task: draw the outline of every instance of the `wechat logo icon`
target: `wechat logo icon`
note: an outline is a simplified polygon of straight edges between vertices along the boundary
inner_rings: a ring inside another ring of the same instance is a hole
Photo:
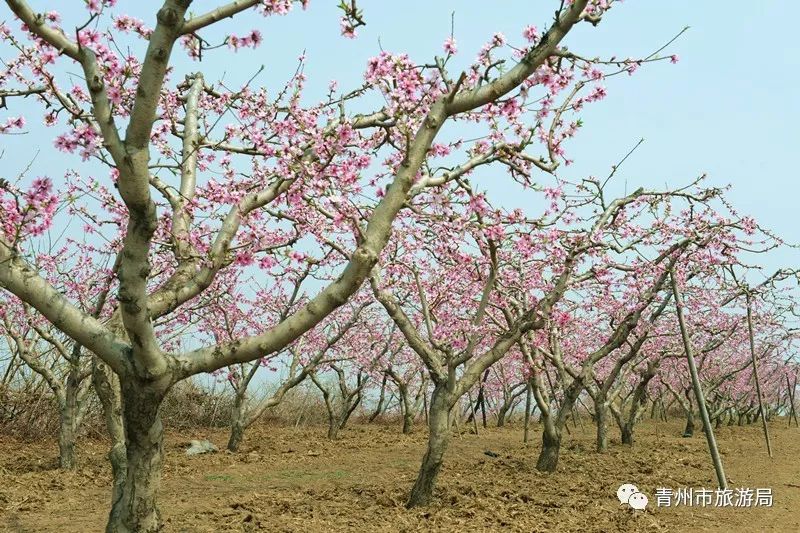
[[[649,502],[648,497],[640,491],[634,484],[627,483],[620,486],[617,490],[616,494],[621,504],[626,504],[634,510],[644,510]]]

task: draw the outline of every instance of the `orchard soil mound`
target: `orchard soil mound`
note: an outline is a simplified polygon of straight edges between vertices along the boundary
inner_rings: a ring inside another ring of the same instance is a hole
[[[688,506],[656,507],[655,488],[715,488],[714,474],[702,431],[691,438],[681,438],[682,422],[676,419],[666,423],[647,422],[638,428],[634,447],[623,446],[613,439],[607,453],[594,452],[594,429],[589,420],[565,433],[558,472],[544,475],[534,469],[541,435],[534,424],[529,446],[523,445],[521,427],[479,429],[479,436],[464,430],[453,437],[438,484],[434,505],[408,511],[403,506],[425,448],[426,431],[421,425],[411,436],[402,435],[397,427],[385,425],[356,425],[341,432],[339,441],[326,441],[323,428],[254,427],[247,435],[241,452],[186,456],[184,452],[190,440],[207,438],[223,449],[228,435],[222,430],[167,432],[160,505],[167,532],[267,531],[271,532],[420,531],[523,531],[527,532],[702,531],[800,531],[800,431],[778,419],[771,424],[774,458],[767,457],[760,426],[723,427],[716,431],[731,488],[772,488],[773,507],[725,508]],[[110,471],[105,457],[107,442],[83,439],[79,446],[79,468],[69,473],[57,470],[56,442],[18,442],[0,436],[0,530],[19,532],[102,532],[110,502]],[[621,483],[635,483],[651,500],[646,511],[635,511],[618,503],[615,493]]]

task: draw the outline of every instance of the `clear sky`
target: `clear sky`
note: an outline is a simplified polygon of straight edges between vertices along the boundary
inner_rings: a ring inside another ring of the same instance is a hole
[[[563,43],[582,56],[640,57],[653,51],[686,26],[692,26],[668,51],[680,55],[680,63],[646,65],[633,76],[621,75],[608,82],[609,97],[586,108],[582,116],[585,126],[567,150],[576,164],[559,172],[570,178],[607,174],[610,167],[642,137],[646,141],[626,164],[617,181],[618,193],[642,185],[653,188],[684,184],[706,171],[713,185],[733,184],[729,197],[742,214],[748,214],[789,241],[799,241],[796,222],[800,183],[795,157],[799,139],[800,107],[796,98],[800,56],[793,5],[787,0],[752,2],[723,0],[628,0],[611,9],[597,28],[582,23]],[[210,82],[223,75],[234,85],[250,77],[262,64],[266,67],[258,82],[277,89],[295,69],[297,55],[306,50],[310,94],[322,95],[330,79],[337,79],[343,89],[358,84],[367,60],[382,48],[393,52],[406,51],[418,62],[431,60],[450,32],[451,13],[455,13],[455,34],[459,48],[458,59],[466,66],[495,31],[504,32],[512,44],[521,42],[521,29],[528,24],[547,27],[559,2],[510,0],[487,2],[443,0],[361,1],[368,26],[359,29],[358,40],[340,38],[335,0],[311,0],[309,11],[297,10],[287,17],[262,18],[252,13],[222,22],[217,29],[202,34],[211,41],[229,31],[242,35],[257,27],[266,39],[261,48],[231,53],[224,49],[212,53],[199,65],[179,53],[175,55],[178,73],[202,69]],[[53,131],[37,126],[41,119],[39,112],[29,117],[29,135],[0,139],[4,149],[3,172],[11,176],[27,164],[37,149],[43,150],[31,172],[61,176],[66,167],[82,165],[76,158],[63,158],[52,149]],[[154,25],[154,15],[161,2],[119,0],[120,8]],[[800,266],[798,251],[786,250],[765,259],[769,267]],[[15,100],[8,110],[0,110],[0,121],[7,116],[33,112],[34,107]],[[196,0],[191,9],[199,14],[221,4],[223,0]],[[30,2],[38,10],[52,9],[53,3],[40,0]],[[11,20],[6,7],[2,8],[0,20]],[[141,55],[146,44],[140,40],[135,54]]]

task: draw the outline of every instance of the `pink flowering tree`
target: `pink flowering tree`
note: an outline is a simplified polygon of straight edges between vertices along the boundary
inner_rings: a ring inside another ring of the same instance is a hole
[[[595,253],[588,257],[585,273],[577,276],[571,291],[556,305],[546,327],[520,346],[532,369],[533,393],[543,421],[543,446],[536,466],[541,471],[554,471],[557,466],[563,428],[581,394],[586,390],[595,401],[595,419],[598,425],[598,449],[605,449],[605,428],[610,390],[622,371],[634,358],[662,314],[669,299],[664,293],[669,270],[677,264],[691,263],[704,254],[720,255],[734,237],[732,233],[737,221],[719,217],[710,203],[720,192],[711,190],[683,191],[666,194],[653,193],[644,195],[615,217],[608,230],[600,233],[594,242]],[[559,391],[546,385],[548,365],[555,367]]]
[[[678,351],[678,346],[665,345],[665,339],[676,341],[673,330],[667,329],[672,325],[664,320],[664,314],[671,310],[669,305],[672,299],[671,291],[660,295],[653,310],[645,320],[641,320],[630,336],[623,349],[616,351],[598,362],[595,368],[593,380],[588,383],[586,389],[594,404],[594,419],[597,426],[597,436],[596,445],[598,453],[606,451],[608,446],[607,425],[610,411],[621,430],[621,439],[623,444],[632,444],[633,436],[633,425],[639,416],[645,402],[648,383],[655,377],[662,355],[671,350]],[[692,278],[702,273],[714,272],[715,260],[708,263],[697,260],[697,256],[686,258],[681,264],[692,263]],[[629,398],[621,394],[626,390],[634,396],[628,410],[627,420],[623,421],[622,407]],[[642,377],[636,385],[627,387],[638,366]],[[605,302],[614,302],[604,293],[604,298],[592,306],[602,310]],[[606,310],[608,319],[612,324],[616,319],[615,310]],[[634,267],[641,268],[642,264]]]
[[[351,334],[351,330],[365,327],[363,313],[369,302],[357,297],[347,305],[331,314],[316,328],[281,351],[269,354],[254,361],[244,362],[219,370],[214,374],[229,385],[233,391],[233,401],[231,413],[231,432],[226,449],[232,452],[238,451],[247,429],[268,410],[280,404],[288,392],[302,383],[325,359],[344,336]],[[241,279],[230,280],[231,284],[227,289],[218,291],[214,300],[197,311],[195,323],[200,338],[210,337],[209,343],[236,339],[258,329],[260,324],[281,320],[303,304],[305,298],[301,293],[303,283],[319,264],[306,258],[305,262],[287,265],[283,277],[283,284],[276,284],[268,290],[253,280],[245,284],[252,292],[252,296],[238,293],[235,286],[242,283]],[[269,381],[272,388],[267,395],[255,385],[265,375],[270,376]]]
[[[400,333],[395,330],[394,334],[397,344],[396,348],[390,348],[379,364],[386,382],[382,385],[382,394],[386,394],[383,387],[393,387],[397,392],[398,408],[402,421],[402,434],[408,434],[412,432],[415,419],[426,407],[429,383],[426,372],[418,357],[409,347]],[[382,408],[380,397],[378,406]],[[376,408],[375,417],[380,409]]]
[[[723,415],[732,423],[735,414],[741,406],[739,400],[747,398],[756,400],[756,407],[749,406],[743,412],[757,411],[758,405],[758,387],[755,382],[754,364],[767,366],[771,371],[785,368],[787,361],[782,355],[794,339],[793,329],[785,318],[791,315],[792,301],[786,281],[796,279],[796,272],[786,269],[779,270],[754,287],[749,287],[740,280],[736,272],[756,275],[760,269],[746,265],[743,253],[763,252],[780,245],[781,241],[757,226],[752,220],[744,217],[739,225],[741,235],[737,243],[727,243],[723,260],[705,262],[703,270],[683,272],[683,290],[686,296],[687,323],[692,335],[691,340],[697,352],[698,370],[711,421],[721,425]],[[686,415],[685,438],[694,435],[696,402],[693,397],[684,350],[674,339],[669,343],[662,338],[659,358],[662,369],[658,377],[663,390],[669,393]],[[747,306],[743,303],[758,294],[759,300],[752,305],[753,316],[760,332],[750,347]],[[750,386],[732,393],[735,384],[750,382]],[[674,322],[663,327],[674,331],[678,328]],[[758,341],[769,337],[770,342]]]
[[[60,424],[58,437],[59,453],[59,466],[64,469],[76,468],[75,446],[82,422],[90,406],[91,378],[93,366],[92,356],[77,344],[12,295],[2,295],[0,299],[0,332],[8,342],[11,356],[22,360],[29,369],[41,377],[50,389],[59,411]],[[86,264],[81,262],[81,257],[71,257],[66,245],[52,254],[37,253],[36,262],[44,274],[55,286],[59,286],[93,316],[102,316],[108,312],[109,276],[90,269],[88,273],[92,275],[102,274],[100,280],[84,277]]]
[[[486,413],[487,405],[496,417],[496,427],[503,427],[511,414],[515,412],[527,390],[528,381],[525,369],[525,362],[521,354],[517,351],[510,356],[503,359],[492,367],[489,373],[484,373],[472,411],[476,412],[480,407],[483,427],[487,427]],[[468,421],[477,414],[470,413]]]
[[[324,363],[310,373],[310,378],[315,387],[320,391],[328,419],[328,426],[327,437],[331,440],[337,439],[340,430],[344,429],[351,417],[362,403],[364,398],[367,386],[371,379],[374,368],[374,364],[389,347],[389,342],[384,342],[382,351],[377,353],[372,364],[365,367],[359,364],[361,358],[344,357],[338,358],[334,355],[334,361]]]
[[[162,526],[156,503],[164,443],[158,407],[173,384],[191,376],[255,360],[279,352],[320,323],[359,290],[390,238],[394,220],[416,192],[445,186],[480,164],[502,162],[526,180],[536,168],[551,169],[563,161],[563,140],[574,134],[577,124],[558,119],[565,111],[553,108],[550,94],[574,85],[587,86],[588,94],[572,100],[574,108],[604,96],[592,62],[561,50],[560,43],[574,26],[584,20],[596,25],[611,2],[595,0],[560,2],[553,24],[541,34],[531,29],[509,58],[503,37],[492,39],[473,66],[452,77],[444,58],[418,66],[407,55],[383,53],[368,65],[363,83],[347,93],[332,87],[329,97],[310,105],[301,97],[307,79],[302,68],[276,93],[248,82],[235,89],[214,80],[215,72],[176,77],[172,57],[182,52],[199,61],[213,50],[203,36],[207,29],[249,10],[268,16],[286,14],[296,3],[289,0],[238,0],[189,16],[190,0],[165,0],[151,21],[141,22],[117,11],[114,0],[87,0],[85,17],[73,14],[68,25],[57,12],[36,13],[25,0],[5,0],[9,13],[18,19],[0,26],[0,37],[9,53],[0,80],[0,96],[5,100],[27,96],[39,104],[44,122],[54,128],[54,146],[93,165],[107,165],[103,183],[116,199],[116,224],[105,228],[114,255],[115,309],[109,318],[94,317],[40,273],[23,238],[45,230],[50,218],[3,210],[0,240],[0,286],[36,311],[75,342],[96,355],[115,376],[101,388],[117,399],[125,452],[111,457],[116,475],[108,531],[156,531]],[[215,287],[217,277],[230,268],[261,269],[263,276],[278,276],[285,261],[300,261],[311,249],[316,261],[330,256],[323,282],[304,303],[278,322],[265,323],[239,337],[197,347],[188,342],[164,343],[159,337],[159,326],[173,322]],[[440,171],[447,149],[459,150],[464,141],[436,142],[442,128],[448,121],[466,121],[489,132],[491,141],[466,148],[470,158],[456,171]],[[343,32],[351,37],[365,19],[352,1],[344,4]],[[347,112],[351,102],[377,93],[386,104],[364,115]],[[262,37],[257,31],[225,38],[229,49],[258,46]],[[546,138],[546,156],[524,156],[524,148],[540,137]],[[538,87],[546,88],[538,118],[528,113],[529,99],[539,99]],[[2,125],[5,133],[25,125],[14,116]],[[67,183],[88,178],[90,171],[77,170],[66,177]],[[46,202],[34,183],[30,205]],[[448,57],[456,50],[451,42],[445,51]],[[632,69],[639,63],[626,62],[621,68]]]
[[[654,302],[667,276],[666,265],[673,264],[695,241],[694,226],[672,236],[659,225],[638,224],[651,212],[669,211],[670,194],[640,191],[607,203],[600,183],[581,184],[552,202],[541,219],[527,219],[519,213],[491,208],[482,194],[474,192],[465,180],[458,180],[459,187],[446,196],[437,194],[434,208],[423,221],[402,217],[398,223],[405,231],[388,246],[370,278],[374,294],[427,369],[434,387],[430,402],[428,448],[407,505],[411,507],[429,503],[449,440],[450,413],[463,396],[467,395],[491,366],[520,349],[529,359],[538,334],[549,325],[570,319],[568,314],[558,309],[564,294],[607,274],[607,250],[632,253],[639,242],[664,246],[650,265],[656,273],[644,275],[644,269],[637,270],[636,283],[628,289],[607,342],[589,355],[581,370],[575,373],[563,408],[567,413],[590,376],[592,365],[621,346],[644,312]],[[680,201],[702,204],[714,195],[713,190],[673,194]],[[544,456],[557,458],[558,442],[545,441]],[[543,414],[550,414],[543,401],[539,403]]]
[[[376,371],[382,359],[397,347],[390,329],[381,328],[379,319],[371,308],[363,309],[371,300],[365,293],[364,302],[357,310],[361,316],[357,312],[345,327],[339,326],[339,333],[332,338],[326,339],[322,347],[317,349],[317,364],[307,373],[313,384],[320,392],[328,417],[328,438],[332,440],[338,438],[338,432],[344,428],[365,397],[368,384],[380,373]]]

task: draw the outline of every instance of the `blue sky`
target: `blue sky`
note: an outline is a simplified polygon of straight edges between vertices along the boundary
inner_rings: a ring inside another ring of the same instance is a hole
[[[705,172],[713,185],[733,184],[729,197],[735,207],[788,240],[797,240],[795,217],[800,188],[794,153],[800,139],[797,130],[800,108],[795,97],[800,69],[800,50],[795,37],[796,26],[790,1],[738,2],[715,0],[628,0],[612,9],[597,28],[582,23],[564,42],[571,50],[586,56],[638,57],[650,53],[686,26],[692,26],[669,50],[682,58],[676,66],[665,63],[644,66],[633,76],[621,75],[608,82],[609,97],[583,111],[585,126],[567,150],[576,163],[560,172],[573,180],[591,174],[602,175],[642,137],[646,140],[620,171],[615,185],[619,193],[641,185],[652,188],[682,185]],[[359,29],[359,38],[353,41],[339,37],[337,1],[312,0],[308,11],[295,10],[290,16],[264,19],[252,13],[222,22],[218,28],[202,32],[212,42],[228,30],[241,35],[256,27],[266,39],[261,48],[232,54],[225,49],[210,53],[201,64],[191,63],[181,53],[175,55],[178,73],[202,69],[210,82],[223,76],[234,86],[252,75],[261,64],[266,67],[258,82],[277,89],[295,69],[297,55],[306,50],[310,95],[321,95],[331,78],[339,80],[342,89],[357,85],[367,60],[382,48],[393,52],[406,51],[417,61],[427,61],[440,52],[443,40],[450,34],[451,14],[455,13],[455,34],[460,50],[458,58],[465,66],[495,31],[504,32],[512,44],[521,42],[521,28],[530,23],[545,28],[558,4],[555,0],[535,2],[512,0],[490,2],[405,0],[401,2],[361,1],[368,26]],[[0,121],[10,115],[29,114],[29,135],[2,138],[4,172],[10,176],[25,166],[39,149],[42,153],[31,170],[34,175],[62,176],[66,167],[81,167],[79,160],[54,154],[51,131],[39,126],[40,112],[24,102],[14,101],[10,110],[0,110]],[[119,1],[120,11],[130,12],[152,26],[159,2]],[[800,266],[798,251],[784,250],[763,258],[768,267]],[[196,0],[191,9],[199,14],[221,4],[222,0]],[[50,9],[52,2],[31,1],[36,10]],[[145,43],[139,40],[137,54],[142,55]],[[4,7],[0,20],[12,18]],[[512,201],[511,189],[501,201]]]

